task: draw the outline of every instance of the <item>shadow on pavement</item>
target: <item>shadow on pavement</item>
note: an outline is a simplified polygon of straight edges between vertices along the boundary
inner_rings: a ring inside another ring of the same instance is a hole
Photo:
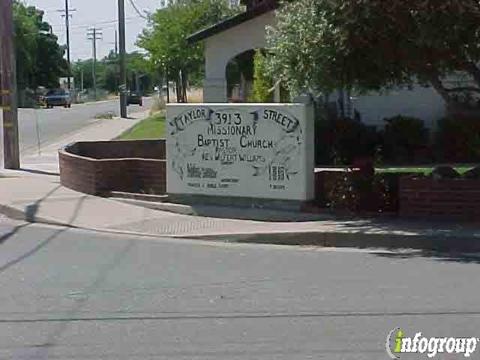
[[[41,198],[36,201],[32,204],[27,205],[25,209],[25,213],[26,219],[29,222],[34,222],[39,209],[42,202],[44,201],[56,192],[61,186],[62,185],[58,185]]]
[[[35,352],[34,359],[49,359],[49,350],[63,333],[72,321],[75,321],[74,316],[85,304],[88,299],[88,295],[87,297],[77,300],[69,312],[67,318],[72,319],[65,322],[61,322],[49,334],[47,339],[44,343],[32,346]],[[121,251],[117,253],[111,261],[107,263],[100,269],[94,282],[83,291],[84,294],[90,295],[96,292],[109,275],[110,271],[122,263],[127,255],[135,245],[135,241],[130,240]],[[42,202],[44,201],[62,186],[59,185],[50,191],[42,198],[27,206],[25,210],[26,218],[29,223],[25,223],[16,227],[11,231],[0,238],[0,244],[4,243],[22,229],[30,226],[35,219]],[[0,267],[0,274],[17,264],[30,257],[48,245],[55,239],[70,229],[69,227],[61,227],[33,248],[20,256],[12,260]],[[67,223],[71,225],[77,217],[87,196],[83,196],[78,201],[72,215]]]
[[[29,173],[33,174],[44,175],[55,176],[59,176],[61,175],[57,172],[52,172],[40,170],[31,169],[21,168],[20,171]]]
[[[455,262],[467,264],[480,264],[480,254],[466,254],[454,252],[427,251],[425,250],[410,250],[412,251],[392,252],[371,252],[375,255],[384,258],[400,260],[408,260],[414,258],[430,258],[437,261],[444,262]]]
[[[477,230],[480,234],[480,230],[478,223],[468,222],[460,222],[456,220],[431,220],[391,217],[368,218],[354,217],[335,217],[336,220],[342,220],[342,227],[351,228],[360,228],[364,230],[376,230],[399,231],[430,231],[440,233],[447,235],[456,231],[461,230],[472,231]]]
[[[12,230],[5,234],[0,237],[0,245],[1,245],[7,241],[8,239],[12,237],[22,229],[31,225],[30,223],[24,223],[13,228]]]
[[[53,240],[70,228],[66,227],[62,227],[33,248],[20,256],[8,262],[2,266],[0,266],[0,273],[1,273],[7,270],[11,267],[19,263],[33,255],[46,246]],[[60,186],[53,189],[42,198],[38,200],[33,204],[27,206],[26,213],[26,218],[29,223],[20,225],[16,227],[10,232],[2,237],[0,243],[1,244],[5,242],[22,229],[30,225],[35,219],[36,213],[37,213],[41,203],[43,201],[53,194]],[[80,198],[71,217],[67,223],[71,225],[78,215],[86,196],[81,198]]]
[[[56,191],[61,187],[57,186],[46,194],[45,196],[38,200],[34,203],[27,206],[25,210],[25,215],[27,223],[22,224],[15,227],[9,232],[5,234],[0,237],[0,245],[6,242],[10,238],[20,231],[22,229],[31,225],[32,222],[34,222],[36,214],[40,206],[40,203],[52,195]]]

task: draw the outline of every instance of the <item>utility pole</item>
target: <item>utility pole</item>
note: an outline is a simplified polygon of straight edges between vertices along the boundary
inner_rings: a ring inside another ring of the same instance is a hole
[[[115,54],[117,58],[118,55],[118,32],[119,31],[115,30]]]
[[[118,31],[116,28],[114,33],[115,37],[115,41],[113,43],[111,42],[107,43],[109,44],[113,44],[114,46],[114,54],[115,56],[113,62],[114,67],[115,71],[115,88],[118,89],[119,83],[119,71],[118,52]]]
[[[7,169],[20,169],[18,122],[17,99],[16,72],[16,67],[14,43],[14,36],[12,0],[0,0],[0,109],[3,108],[4,157],[4,167]]]
[[[97,40],[101,40],[102,38],[102,34],[101,29],[98,29],[94,27],[90,29],[89,29],[87,34],[88,38],[88,39],[92,41],[93,53],[92,71],[92,75],[94,94],[94,99],[97,100],[97,95],[96,76],[96,62],[97,58],[96,49],[96,44]]]
[[[81,70],[81,75],[80,73],[81,77],[80,81],[81,83],[81,91],[83,94],[84,86],[84,72],[82,67]]]
[[[165,77],[167,89],[166,88],[167,96],[167,103],[170,103],[170,93],[169,80],[169,76],[168,69],[169,68],[165,67]]]
[[[119,58],[120,66],[120,83],[119,87],[120,93],[120,114],[122,118],[127,118],[127,100],[126,95],[127,87],[126,64],[125,32],[125,7],[124,0],[118,0],[118,5],[119,39],[119,50],[120,54]]]
[[[59,10],[57,11],[65,13],[61,16],[66,18],[65,19],[66,31],[67,51],[68,73],[68,80],[67,78],[68,85],[68,89],[71,90],[71,67],[70,46],[70,19],[71,17],[70,12],[74,12],[77,10],[75,9],[69,9],[69,0],[65,0],[65,9]]]

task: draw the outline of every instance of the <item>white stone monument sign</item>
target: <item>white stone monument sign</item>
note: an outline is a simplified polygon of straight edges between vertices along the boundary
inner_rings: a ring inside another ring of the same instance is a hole
[[[306,201],[314,198],[314,130],[312,105],[306,104],[175,104],[167,106],[167,193],[172,194],[184,194]]]

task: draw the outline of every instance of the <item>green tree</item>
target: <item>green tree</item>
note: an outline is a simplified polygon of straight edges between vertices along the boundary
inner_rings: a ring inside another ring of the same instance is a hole
[[[265,57],[260,50],[256,50],[254,57],[254,75],[253,90],[251,98],[251,101],[263,103],[267,102],[271,102],[273,99],[273,94],[271,90],[273,86],[273,82],[271,77],[267,75],[266,62]]]
[[[279,12],[277,25],[269,30],[268,39],[270,49],[273,55],[269,62],[270,71],[282,79],[294,93],[306,90],[329,92],[339,88],[363,90],[377,90],[402,85],[411,85],[414,81],[432,85],[451,108],[460,104],[464,107],[469,99],[473,99],[480,94],[480,3],[476,0],[423,0],[299,0],[285,4]],[[446,76],[459,72],[469,76],[472,86],[453,87],[445,81]]]
[[[82,82],[82,73],[83,75],[83,89],[89,89],[93,88],[93,59],[88,59],[86,60],[79,60],[72,64],[72,71],[74,78],[74,82],[77,88],[80,89]],[[96,68],[97,76],[98,80],[99,72],[102,73],[102,62],[97,62]]]
[[[15,33],[15,39],[17,66],[17,76],[18,86],[20,90],[27,88],[35,89],[39,86],[50,87],[57,87],[59,82],[59,77],[66,76],[68,70],[67,61],[63,58],[65,49],[58,44],[58,38],[51,32],[51,28],[49,24],[43,20],[44,13],[40,10],[32,6],[25,6],[21,1],[14,1],[13,6],[13,14]]]
[[[203,70],[203,44],[199,43],[192,45],[187,43],[186,38],[193,33],[218,22],[225,17],[234,13],[236,9],[230,9],[226,0],[180,0],[165,8],[157,10],[151,17],[149,26],[143,32],[138,41],[138,45],[149,53],[150,58],[159,71],[164,70],[168,72],[170,79],[174,80],[177,85],[177,93],[181,102],[186,102],[186,89],[189,77],[198,79]]]
[[[138,88],[144,92],[150,92],[153,81],[155,77],[150,62],[145,59],[145,56],[137,52],[126,54],[127,72],[127,89],[136,90],[137,86],[137,79],[139,82]],[[112,50],[106,57],[96,62],[96,72],[97,88],[105,90],[110,93],[117,93],[119,84],[119,61],[118,56]],[[80,89],[82,74],[83,72],[83,85],[84,89],[93,89],[93,59],[86,60],[80,60],[72,64],[72,71],[77,89]]]

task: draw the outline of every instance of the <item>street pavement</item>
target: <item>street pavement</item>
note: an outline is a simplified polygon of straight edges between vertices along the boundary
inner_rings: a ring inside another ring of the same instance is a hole
[[[466,224],[449,222],[411,221],[400,219],[349,219],[335,218],[321,214],[306,214],[290,212],[283,212],[281,221],[277,213],[273,212],[273,221],[255,220],[257,216],[266,220],[273,211],[257,209],[228,207],[217,208],[211,213],[206,206],[200,206],[203,216],[182,214],[140,206],[138,204],[84,194],[61,186],[58,175],[52,175],[57,169],[52,168],[45,174],[45,164],[30,164],[29,171],[20,172],[12,171],[4,172],[4,177],[0,179],[0,187],[9,191],[0,191],[0,212],[16,219],[37,223],[44,223],[112,233],[147,235],[153,238],[167,236],[182,239],[212,240],[228,242],[247,242],[292,245],[317,245],[327,247],[381,248],[388,249],[417,249],[431,251],[473,253],[480,252],[480,229],[476,223]],[[116,124],[117,119],[106,124]],[[222,217],[215,216],[221,211]],[[35,165],[40,166],[35,170]]]
[[[58,150],[64,146],[71,143],[81,141],[107,141],[113,139],[132,127],[137,123],[145,118],[150,114],[148,110],[143,112],[137,112],[129,114],[129,119],[123,119],[119,118],[109,119],[97,120],[77,131],[74,131],[59,138],[47,144],[42,145],[40,152],[22,154],[21,166],[24,171],[36,171],[40,173],[59,174],[59,169]]]
[[[132,236],[104,234],[70,229],[12,222],[0,219],[0,359],[209,359],[273,359],[277,360],[314,359],[387,359],[385,340],[390,330],[400,326],[409,337],[421,331],[424,336],[447,336],[480,337],[479,258],[423,256],[407,252],[335,251],[311,247],[306,248],[148,239]],[[428,358],[424,355],[404,358]],[[437,356],[443,359],[464,358]],[[471,358],[479,358],[478,350]]]
[[[119,100],[104,101],[81,104],[75,104],[69,109],[58,107],[51,109],[19,109],[19,125],[20,147],[22,154],[29,154],[38,151],[38,142],[40,141],[41,146],[56,141],[60,138],[98,121],[95,117],[109,113],[119,116]],[[140,107],[136,105],[129,106],[128,113],[147,111],[150,107],[152,102],[151,98],[144,98],[144,106]]]

